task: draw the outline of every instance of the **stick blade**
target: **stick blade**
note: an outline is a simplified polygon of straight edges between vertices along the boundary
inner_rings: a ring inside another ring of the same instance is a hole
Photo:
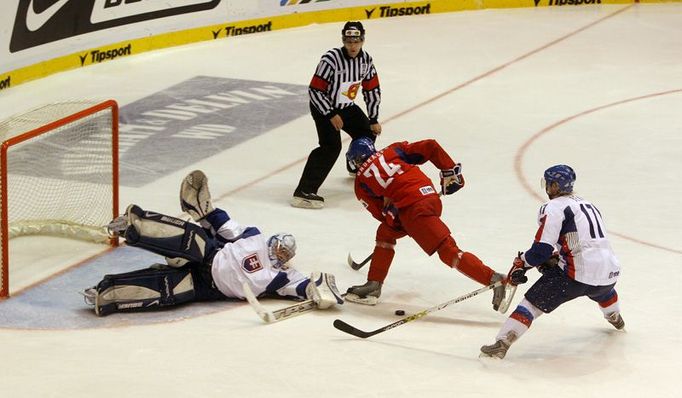
[[[356,263],[352,257],[350,252],[347,258],[348,265],[353,269],[358,270],[364,266],[370,259],[371,261],[372,254],[369,255],[365,260],[360,263]]]
[[[366,338],[372,336],[372,333],[369,333],[356,328],[341,320],[337,318],[333,323],[334,327],[339,330],[357,337]]]
[[[355,270],[354,265],[355,264],[350,252],[348,254],[347,261],[348,265]]]
[[[502,301],[499,306],[498,311],[499,312],[503,314],[506,313],[510,306],[514,297],[517,287],[517,286],[507,283],[505,287],[506,292],[505,297]]]

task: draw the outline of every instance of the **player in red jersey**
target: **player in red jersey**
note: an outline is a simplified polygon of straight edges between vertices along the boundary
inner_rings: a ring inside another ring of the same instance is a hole
[[[465,181],[461,173],[461,164],[455,162],[434,139],[430,139],[412,143],[396,142],[377,152],[370,138],[361,137],[352,141],[346,156],[350,169],[357,170],[355,184],[356,197],[380,224],[376,233],[376,243],[372,256],[367,283],[349,288],[346,300],[371,305],[376,304],[395,253],[394,248],[397,240],[407,235],[414,239],[429,256],[437,253],[442,262],[483,285],[488,285],[504,279],[504,275],[496,272],[486,265],[476,255],[461,250],[451,235],[449,228],[441,221],[442,205],[439,194],[432,182],[417,166],[429,161],[441,170],[441,194],[448,195],[455,193],[464,186]],[[493,308],[497,310],[505,295],[504,285],[494,289]]]

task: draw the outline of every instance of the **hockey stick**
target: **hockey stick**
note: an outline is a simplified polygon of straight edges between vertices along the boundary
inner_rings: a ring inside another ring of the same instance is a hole
[[[256,312],[263,321],[267,323],[274,322],[275,320],[273,312],[269,311],[259,302],[249,286],[246,282],[242,284],[245,297],[250,305]]]
[[[246,282],[243,286],[246,299],[262,320],[267,323],[272,323],[293,317],[294,316],[309,312],[317,308],[316,304],[310,299],[295,303],[291,305],[272,311],[267,310],[259,301]],[[341,296],[345,297],[346,293]]]
[[[453,299],[438,305],[428,308],[373,331],[368,332],[358,329],[339,319],[334,320],[333,326],[339,330],[357,337],[363,338],[367,338],[394,328],[402,325],[406,323],[420,319],[428,314],[442,309],[453,304],[455,304],[495,288],[502,285],[504,281],[499,281]]]
[[[262,320],[267,323],[271,323],[286,319],[303,313],[311,311],[316,308],[314,301],[310,299],[287,306],[274,311],[267,310],[258,300],[253,292],[250,288],[247,283],[243,283],[243,288],[246,299]]]
[[[356,263],[353,259],[350,253],[349,253],[347,258],[348,264],[352,269],[357,270],[358,270],[371,260],[373,253],[369,253],[371,254],[364,260],[360,263]]]

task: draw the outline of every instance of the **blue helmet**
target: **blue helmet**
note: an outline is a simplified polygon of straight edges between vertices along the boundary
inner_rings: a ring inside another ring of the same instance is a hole
[[[557,183],[562,193],[571,193],[573,190],[573,186],[576,179],[576,174],[570,166],[566,165],[556,165],[545,170],[543,178],[546,187],[555,182]]]
[[[350,144],[346,156],[348,166],[350,171],[357,172],[358,168],[376,151],[373,141],[368,137],[361,137],[354,139]]]

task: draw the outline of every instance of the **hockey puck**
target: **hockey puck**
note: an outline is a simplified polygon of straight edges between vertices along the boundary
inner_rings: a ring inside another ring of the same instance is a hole
[[[405,311],[400,309],[395,311],[395,315],[400,316],[401,316],[405,315]]]

